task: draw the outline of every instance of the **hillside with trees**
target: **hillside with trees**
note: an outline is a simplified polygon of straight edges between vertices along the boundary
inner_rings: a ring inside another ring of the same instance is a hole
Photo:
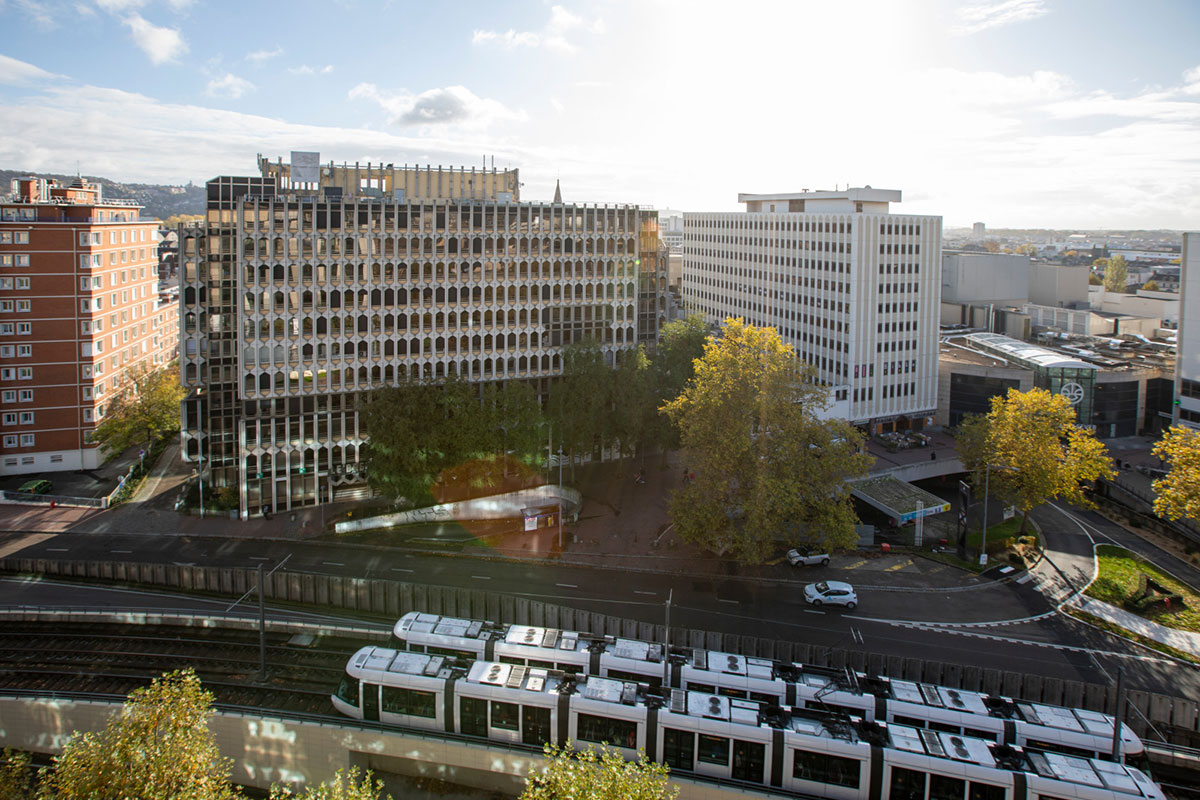
[[[190,183],[185,186],[118,182],[107,178],[91,175],[82,177],[103,187],[103,198],[136,201],[144,206],[143,215],[164,220],[173,215],[195,215],[204,213],[206,201],[204,186]],[[0,195],[7,194],[12,179],[31,176],[58,180],[67,184],[76,179],[76,175],[32,172],[22,170],[0,169]]]

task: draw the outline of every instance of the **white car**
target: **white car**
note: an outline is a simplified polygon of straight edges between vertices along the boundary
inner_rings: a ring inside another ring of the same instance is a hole
[[[826,566],[829,564],[830,558],[829,554],[822,552],[805,549],[790,549],[787,554],[787,559],[792,566],[810,565]]]
[[[805,585],[804,594],[806,602],[816,607],[826,604],[841,605],[852,611],[857,605],[857,598],[854,588],[848,583],[837,581],[821,581],[821,582]]]

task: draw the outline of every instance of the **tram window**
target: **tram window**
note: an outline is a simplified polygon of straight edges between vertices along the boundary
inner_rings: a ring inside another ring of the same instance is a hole
[[[525,659],[511,656],[501,656],[499,659],[500,663],[503,663],[517,665],[525,665]]]
[[[460,701],[459,711],[460,715],[460,732],[464,734],[484,737],[488,736],[488,716],[487,701],[475,698],[463,697]]]
[[[750,699],[755,702],[777,704],[779,703],[781,698],[777,695],[750,691]]]
[[[888,796],[891,800],[924,800],[925,796],[926,773],[892,766],[890,788]]]
[[[695,736],[694,732],[664,728],[663,735],[663,763],[675,770],[685,770],[690,771],[694,770],[695,747]]]
[[[522,706],[522,739],[523,743],[536,746],[541,746],[551,740],[551,714],[550,709],[530,706]]]
[[[808,703],[808,707],[817,710],[824,710],[832,712],[845,714],[851,716],[859,716],[863,713],[861,709],[851,707],[832,703],[823,702],[818,700]]]
[[[930,774],[930,785],[929,800],[963,800],[966,788],[965,781],[961,779],[935,774]]]
[[[855,759],[836,756],[818,752],[795,750],[793,761],[793,776],[798,779],[853,788],[859,788],[860,782],[861,762]]]
[[[969,786],[968,800],[1005,800],[1007,793],[1005,787],[998,786],[974,782],[971,782]]]
[[[688,691],[695,692],[699,692],[709,694],[715,694],[716,690],[714,686],[697,683],[689,683],[686,687]]]
[[[897,724],[909,726],[917,728],[925,728],[925,720],[901,715],[895,715],[893,721]]]
[[[745,699],[747,695],[746,691],[723,687],[719,687],[719,694],[722,696],[741,699]]]
[[[954,734],[960,734],[961,730],[958,726],[932,721],[928,725],[929,729],[942,732]]]
[[[354,706],[358,706],[359,702],[359,681],[355,678],[345,674],[342,678],[336,693],[337,697],[347,703]]]
[[[637,741],[637,723],[630,721],[596,716],[580,713],[577,717],[577,740],[598,743],[606,743],[619,747],[635,748]]]
[[[515,704],[491,701],[491,726],[498,729],[519,731],[519,707]]]
[[[698,734],[698,758],[700,762],[726,766],[729,762],[729,738]]]
[[[625,671],[609,669],[606,674],[606,677],[616,680],[638,682],[644,680],[643,676],[637,675],[637,674]]]
[[[963,735],[966,736],[984,739],[990,741],[996,741],[996,735],[994,732],[964,727],[963,730]]]
[[[435,695],[431,692],[384,686],[382,693],[382,710],[389,713],[429,718],[436,718]]]
[[[554,669],[555,667],[553,662],[541,661],[542,660],[528,659],[528,667],[535,668]]]
[[[556,664],[556,668],[568,674],[580,674],[581,668],[578,664],[560,663]]]

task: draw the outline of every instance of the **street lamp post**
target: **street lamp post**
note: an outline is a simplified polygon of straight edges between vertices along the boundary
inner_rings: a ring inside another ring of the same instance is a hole
[[[985,493],[983,503],[983,513],[981,539],[981,551],[979,559],[981,566],[986,566],[987,562],[986,544],[987,540],[988,495],[989,491],[990,471],[990,463],[985,466]]]
[[[204,505],[203,482],[203,443],[200,443],[200,447],[198,451],[198,455],[199,467],[198,471],[199,491],[199,501],[200,517],[204,518]]]

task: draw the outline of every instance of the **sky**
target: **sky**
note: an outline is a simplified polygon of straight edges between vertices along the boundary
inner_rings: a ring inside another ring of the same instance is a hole
[[[255,154],[288,159],[291,150],[319,151],[321,161],[480,166],[519,167],[525,200],[550,199],[557,179],[568,202],[630,203],[692,211],[739,210],[738,192],[785,192],[868,185],[904,191],[896,211],[942,215],[948,228],[983,221],[990,227],[1200,229],[1200,2],[1098,0],[858,0],[854,2],[651,0],[401,2],[397,0],[249,0],[0,0],[0,168],[97,175],[121,181],[180,184],[256,172]]]

